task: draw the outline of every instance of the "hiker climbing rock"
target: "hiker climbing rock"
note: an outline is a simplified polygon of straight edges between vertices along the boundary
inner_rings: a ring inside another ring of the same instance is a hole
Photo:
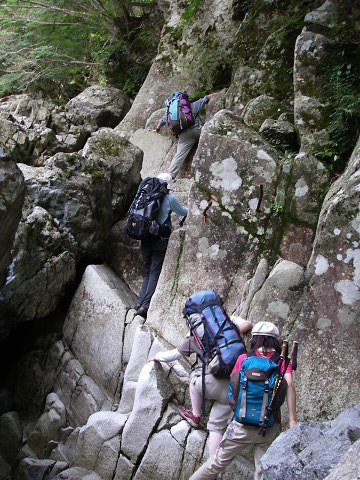
[[[184,311],[189,327],[189,336],[175,349],[165,352],[160,352],[148,361],[156,361],[168,363],[179,359],[183,356],[188,357],[195,352],[200,361],[192,371],[189,380],[190,385],[189,389],[192,411],[187,410],[184,406],[179,406],[179,413],[192,427],[197,428],[201,425],[201,416],[203,412],[203,403],[204,399],[213,401],[207,425],[209,433],[209,454],[214,455],[231,416],[231,409],[228,403],[227,394],[229,381],[229,377],[225,372],[220,372],[218,367],[226,369],[226,363],[216,364],[219,357],[230,364],[234,365],[239,353],[245,350],[241,335],[251,328],[251,324],[243,319],[237,318],[237,327],[228,317],[222,305],[222,301],[217,292],[211,290],[194,293],[186,302]],[[216,373],[211,373],[216,366]],[[231,345],[228,344],[231,337]],[[220,351],[220,355],[215,354]]]
[[[186,217],[188,213],[188,209],[180,203],[176,196],[169,193],[173,188],[172,176],[168,173],[161,173],[156,177],[148,177],[141,182],[136,195],[129,209],[129,216],[127,226],[127,233],[133,238],[141,240],[141,252],[143,261],[144,275],[142,284],[135,308],[138,315],[146,318],[151,299],[155,291],[158,281],[166,252],[170,235],[172,230],[171,213],[173,212],[182,217]]]
[[[160,119],[154,131],[159,133],[162,126],[169,125],[173,133],[178,138],[176,153],[172,160],[169,170],[169,172],[174,180],[186,158],[190,152],[193,146],[197,144],[199,140],[202,126],[199,114],[215,93],[209,94],[195,101],[190,103],[186,92],[174,92],[171,98],[166,100],[165,104],[167,109],[166,115]]]
[[[234,413],[234,418],[227,429],[214,456],[210,457],[190,478],[190,480],[212,480],[230,464],[236,455],[241,454],[242,450],[250,445],[254,445],[255,480],[261,480],[262,476],[260,460],[280,430],[280,407],[286,393],[286,397],[291,428],[296,425],[296,396],[292,378],[293,369],[290,359],[282,349],[279,340],[279,330],[272,322],[259,322],[253,326],[249,354],[243,354],[239,356],[231,375],[228,397]],[[286,389],[280,386],[286,384]],[[276,397],[272,396],[276,391]],[[273,397],[277,402],[272,401]],[[268,408],[264,408],[266,404]]]

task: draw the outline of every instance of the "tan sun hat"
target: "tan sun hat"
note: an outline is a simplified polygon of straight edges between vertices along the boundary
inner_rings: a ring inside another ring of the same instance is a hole
[[[251,333],[252,337],[259,335],[270,336],[279,339],[280,334],[278,329],[274,324],[270,322],[269,322],[264,321],[256,323],[253,327]]]
[[[166,182],[167,184],[168,190],[173,190],[174,186],[171,174],[167,173],[160,173],[157,177],[158,179]]]

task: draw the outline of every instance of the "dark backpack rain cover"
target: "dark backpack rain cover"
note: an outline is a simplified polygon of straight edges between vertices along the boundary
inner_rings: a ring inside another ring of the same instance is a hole
[[[167,183],[162,181],[155,177],[146,177],[140,184],[134,199],[129,209],[128,214],[129,214],[127,223],[126,232],[131,238],[139,240],[155,238],[159,236],[159,229],[160,227],[156,220],[160,208],[161,202],[167,192]]]

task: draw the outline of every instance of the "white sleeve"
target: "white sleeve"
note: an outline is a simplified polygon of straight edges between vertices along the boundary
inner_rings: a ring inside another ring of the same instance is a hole
[[[155,354],[154,359],[160,362],[163,362],[168,363],[179,359],[182,358],[182,354],[180,353],[178,349],[175,348],[175,349],[163,352],[159,352]]]
[[[231,317],[230,315],[230,320],[235,324],[240,332],[240,333],[244,333],[251,329],[251,323],[243,318],[239,316],[232,315]]]

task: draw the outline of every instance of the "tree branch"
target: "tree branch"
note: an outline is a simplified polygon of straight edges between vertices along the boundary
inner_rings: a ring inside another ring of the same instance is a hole
[[[22,0],[25,4],[20,7],[26,9],[33,8],[44,8],[50,11],[55,11],[63,13],[63,14],[84,17],[89,18],[90,14],[85,9],[81,11],[71,10],[53,5],[49,4],[45,4],[43,3],[30,0]],[[6,5],[2,5],[2,8],[9,8],[9,9],[13,8],[18,9],[19,7],[18,5],[8,5],[4,4]]]

